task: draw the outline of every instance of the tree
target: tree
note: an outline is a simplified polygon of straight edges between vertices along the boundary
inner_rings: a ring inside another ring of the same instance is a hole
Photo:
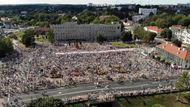
[[[160,36],[164,38],[168,38],[166,39],[171,40],[172,36],[172,31],[170,29],[166,28],[161,32]]]
[[[54,41],[54,35],[52,30],[48,30],[50,31],[46,32],[46,35],[49,42],[53,43]]]
[[[96,39],[98,43],[102,43],[107,40],[102,34],[98,34],[97,38]]]
[[[154,13],[152,12],[150,12],[149,17],[154,16]]]
[[[128,41],[132,41],[132,36],[131,32],[126,32],[124,30],[121,34],[120,38],[123,42]]]
[[[156,26],[156,22],[152,21],[151,23],[150,21],[150,26]]]
[[[80,14],[77,18],[77,23],[81,24],[85,24],[83,23],[87,24],[91,23],[96,17],[95,18],[95,14],[89,11],[87,11],[80,13]]]
[[[35,31],[30,29],[25,31],[23,36],[22,37],[21,41],[25,46],[29,46],[33,44],[35,40],[34,35],[35,37]]]
[[[4,37],[0,37],[0,57],[2,57],[7,54],[12,52],[14,50],[13,47],[12,41],[8,38]]]
[[[135,38],[143,40],[145,42],[150,42],[154,40],[154,38],[158,35],[156,33],[150,32],[145,31],[142,27],[136,27],[134,30],[134,34]]]
[[[156,21],[156,25],[161,28],[168,28],[170,26],[166,26],[168,25],[165,23],[167,23],[165,19],[159,19],[157,20]]]
[[[117,16],[111,15],[107,15],[103,16],[100,16],[95,18],[92,23],[96,23],[97,25],[97,23],[106,24],[110,24],[112,22],[119,21],[119,18]]]
[[[166,38],[167,37],[167,33],[165,29],[160,33],[160,35],[162,38]]]
[[[180,20],[179,20],[178,24],[183,25],[181,26],[186,26],[190,25],[190,18],[189,17],[185,17],[183,18]]]
[[[143,28],[144,27],[135,27],[134,29],[134,33],[135,39],[143,39],[143,38],[146,34],[146,33]]]
[[[181,90],[182,89],[189,88],[190,84],[189,80],[190,82],[190,77],[188,72],[183,72],[179,77],[176,82],[176,89]]]
[[[64,107],[64,102],[60,99],[56,99],[52,97],[49,97],[45,98],[41,98],[34,100],[30,101],[32,102],[28,104],[27,107]]]
[[[148,34],[147,32],[143,39],[145,42],[149,42],[154,41],[154,39],[157,35],[157,34],[152,32],[148,32]]]
[[[176,39],[174,39],[173,41],[172,39],[172,44],[173,42],[176,46],[181,47],[182,43],[180,40]]]

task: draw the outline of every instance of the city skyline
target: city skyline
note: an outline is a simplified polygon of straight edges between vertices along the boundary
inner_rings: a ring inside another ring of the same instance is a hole
[[[31,0],[33,1],[25,0],[10,0],[8,1],[2,1],[1,0],[0,5],[9,4],[86,4],[90,3],[97,4],[140,4],[144,5],[151,4],[172,4],[185,3],[189,3],[190,1],[188,0],[181,0],[180,2],[177,0],[127,0],[129,1],[123,0],[92,0],[94,1],[90,0],[70,0],[69,2],[65,0]]]

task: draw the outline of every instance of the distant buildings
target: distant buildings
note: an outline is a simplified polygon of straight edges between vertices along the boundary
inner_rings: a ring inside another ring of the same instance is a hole
[[[86,5],[90,7],[94,6],[93,3],[89,3]]]
[[[185,3],[187,4],[177,4],[180,6],[186,7],[190,8],[190,3]]]
[[[172,26],[171,28],[170,26],[170,30],[172,31],[173,38],[179,39],[181,41],[183,42],[181,43],[190,44],[190,29],[188,29],[178,26]]]
[[[72,19],[73,21],[77,21],[78,19],[78,17],[77,16],[73,16]]]
[[[6,17],[2,17],[1,19],[3,26],[2,24],[2,28],[10,29],[12,26],[11,20],[10,19]]]
[[[138,22],[144,19],[150,15],[151,13],[155,15],[157,12],[157,8],[139,8],[139,15],[136,15],[132,17],[132,19],[134,22]]]
[[[141,14],[145,16],[149,16],[151,13],[155,15],[157,12],[157,8],[139,8],[139,14]]]
[[[121,25],[119,23],[113,24],[79,24],[71,22],[68,22],[61,25],[50,25],[50,28],[53,30],[55,42],[64,41],[95,41],[98,34],[101,34],[109,40],[115,39],[119,37],[121,32]]]
[[[4,21],[3,24],[4,28],[9,29],[11,29],[12,25],[11,21]]]
[[[146,16],[142,15],[134,15],[136,16],[132,16],[132,21],[134,22],[138,22],[146,18]]]
[[[4,10],[0,10],[0,14],[5,14],[5,11]]]
[[[127,20],[122,21],[122,22],[124,26],[124,30],[127,31],[132,31],[134,27],[134,22],[131,21],[127,19]]]
[[[161,33],[163,29],[160,28],[156,26],[147,26],[143,28],[145,29],[143,30],[151,32],[158,34],[160,34]]]
[[[0,35],[4,34],[4,31],[1,27],[0,30]]]
[[[25,11],[22,11],[19,13],[23,14],[27,14],[29,12]]]
[[[190,52],[185,49],[186,48],[181,48],[177,47],[174,45],[170,43],[164,43],[162,44],[161,44],[157,46],[156,47],[156,51],[159,56],[161,56],[161,58],[163,58],[167,61],[173,62],[172,63],[177,65],[183,68],[190,68]]]

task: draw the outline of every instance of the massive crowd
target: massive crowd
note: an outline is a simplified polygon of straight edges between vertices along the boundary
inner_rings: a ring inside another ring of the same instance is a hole
[[[15,93],[19,93],[37,90],[43,89],[60,87],[86,83],[92,83],[96,82],[101,83],[105,82],[118,81],[122,80],[123,81],[128,80],[132,81],[136,80],[149,79],[151,80],[156,79],[165,79],[179,75],[179,70],[171,68],[152,59],[148,56],[142,54],[144,48],[135,48],[127,50],[117,51],[110,52],[109,50],[118,50],[110,45],[100,45],[93,43],[91,44],[66,44],[63,46],[49,46],[41,45],[34,48],[26,49],[19,53],[14,54],[6,57],[1,60],[0,67],[0,95],[1,97],[10,95],[14,95]],[[71,52],[76,51],[79,53],[71,54],[57,54],[55,53],[67,52]],[[88,53],[82,53],[82,51],[91,51]],[[105,52],[97,52],[101,50]]]

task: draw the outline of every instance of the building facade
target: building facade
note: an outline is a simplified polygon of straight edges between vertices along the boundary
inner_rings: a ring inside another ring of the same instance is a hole
[[[190,29],[175,27],[170,27],[170,29],[172,32],[173,38],[179,39],[179,40],[183,42],[181,43],[190,44]]]
[[[134,15],[136,16],[132,16],[132,21],[135,22],[139,22],[141,20],[145,19],[147,17],[144,15]]]
[[[161,44],[156,46],[156,50],[157,54],[166,60],[171,62],[181,67],[182,68],[190,68],[190,52],[185,49],[186,48],[181,48],[177,47],[174,45],[170,43],[163,43]]]
[[[120,36],[121,30],[121,25],[119,23],[113,24],[79,24],[72,22],[68,22],[60,25],[50,25],[50,28],[53,30],[55,42],[58,41],[70,41],[74,40],[79,41],[95,41],[98,34],[100,34],[107,38],[108,40],[112,40],[118,38]]]
[[[149,16],[151,12],[152,13],[155,14],[157,13],[157,8],[139,8],[139,14],[146,15],[144,16]]]

